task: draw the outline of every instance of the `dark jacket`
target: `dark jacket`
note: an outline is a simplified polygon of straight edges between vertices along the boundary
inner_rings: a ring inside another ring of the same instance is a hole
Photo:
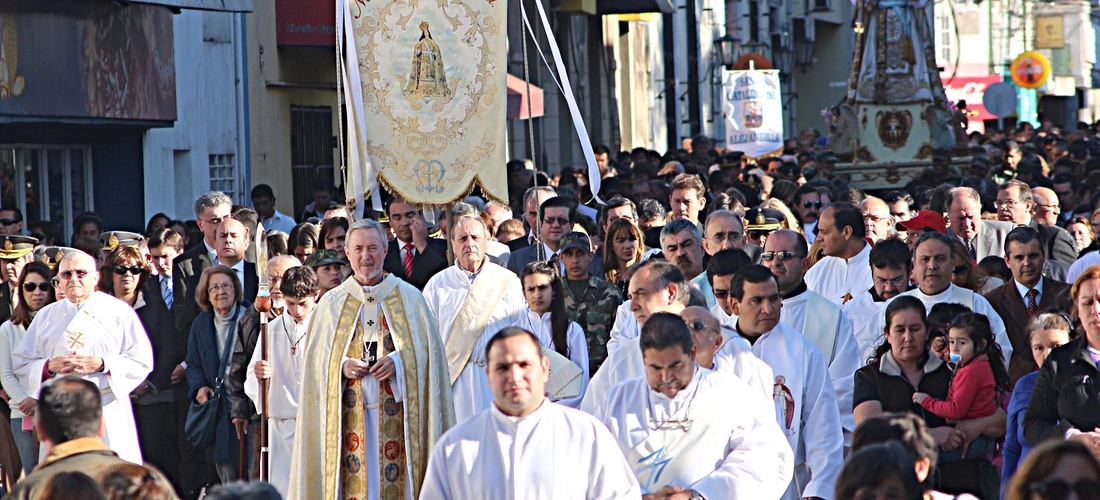
[[[550,257],[546,254],[544,245],[537,241],[535,244],[511,253],[506,267],[518,275],[522,273],[523,269],[530,263],[538,261],[545,261]]]
[[[1088,350],[1087,335],[1082,335],[1067,344],[1053,349],[1040,370],[1024,419],[1024,436],[1033,447],[1048,439],[1061,439],[1070,427],[1083,431],[1090,431],[1100,426],[1100,373]]]
[[[1014,352],[1007,368],[1012,386],[1024,375],[1037,369],[1026,333],[1026,328],[1030,318],[1027,313],[1026,305],[1017,288],[1014,280],[1009,280],[1007,283],[983,295],[1003,320]],[[1043,288],[1038,305],[1040,310],[1051,307],[1055,307],[1067,312],[1072,305],[1072,300],[1069,295],[1069,284],[1043,277]]]
[[[390,241],[386,257],[383,264],[383,269],[387,272],[395,275],[418,289],[422,290],[430,278],[448,266],[447,253],[447,243],[443,240],[435,238],[428,238],[424,252],[417,251],[414,255],[411,276],[406,276],[402,258],[401,250],[398,246],[399,242],[396,238]]]
[[[173,401],[172,391],[171,376],[174,369],[184,358],[186,351],[179,348],[172,314],[167,307],[160,293],[158,281],[153,276],[147,276],[140,289],[141,300],[135,310],[150,340],[154,357],[153,371],[148,375],[146,381],[153,386],[138,400],[136,404]]]
[[[252,400],[246,394],[244,386],[248,371],[248,365],[258,343],[260,329],[259,314],[254,308],[250,308],[242,314],[237,326],[237,333],[229,368],[229,374],[226,380],[226,388],[230,398],[231,418],[253,419],[257,414],[257,410]]]
[[[1034,219],[1031,219],[1029,226],[1038,231],[1040,236],[1041,241],[1049,259],[1071,264],[1077,259],[1078,252],[1073,238],[1065,229],[1055,226],[1051,226],[1037,223]]]
[[[198,315],[200,310],[195,300],[195,287],[197,283],[197,279],[206,268],[214,265],[207,251],[205,245],[201,243],[195,247],[176,257],[173,262],[173,312],[176,329],[180,336],[177,340],[185,353],[187,348],[187,335],[190,330],[192,321]]]
[[[186,373],[189,387],[188,396],[194,402],[198,389],[204,387],[215,388],[217,379],[223,376],[219,372],[221,357],[215,337],[217,333],[214,321],[214,313],[202,311],[195,319],[189,335]],[[232,450],[239,445],[230,419],[230,399],[223,387],[223,396],[210,400],[205,404],[218,404],[219,408],[213,455],[214,463],[229,463]],[[230,334],[228,341],[232,347],[235,335]],[[245,310],[251,309],[251,305],[245,305]]]
[[[11,286],[6,282],[0,284],[0,323],[1,323],[10,319],[13,313],[11,302],[12,295],[11,290]]]

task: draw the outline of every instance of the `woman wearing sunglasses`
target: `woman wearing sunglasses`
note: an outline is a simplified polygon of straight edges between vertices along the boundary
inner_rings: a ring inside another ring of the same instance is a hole
[[[23,384],[19,382],[14,372],[11,353],[14,347],[19,344],[32,320],[40,309],[56,300],[50,282],[50,270],[45,264],[33,262],[25,265],[17,282],[20,295],[20,299],[14,309],[12,318],[0,325],[0,381],[9,398],[9,406],[11,414],[11,429],[24,473],[29,474],[38,462],[38,440],[31,421],[37,402],[35,398],[28,394]],[[19,476],[18,472],[13,471],[15,478]]]
[[[171,482],[178,485],[179,471],[178,423],[173,403],[175,399],[171,381],[172,371],[183,359],[183,353],[177,343],[173,317],[160,292],[157,279],[149,279],[153,269],[137,249],[129,246],[120,246],[105,255],[101,266],[99,289],[130,305],[137,315],[153,347],[154,357],[153,371],[130,393],[143,458],[165,473]]]
[[[1051,441],[1039,446],[1027,458],[1006,490],[1003,498],[1009,500],[1065,500],[1069,499],[1090,500],[1100,498],[1100,466],[1085,445],[1077,441]]]
[[[971,290],[979,294],[985,294],[999,287],[1005,283],[999,278],[988,276],[970,259],[965,245],[955,237],[952,244],[955,249],[951,280],[954,285]]]

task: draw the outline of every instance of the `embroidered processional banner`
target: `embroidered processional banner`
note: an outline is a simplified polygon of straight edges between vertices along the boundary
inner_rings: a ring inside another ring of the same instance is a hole
[[[723,71],[723,81],[722,92],[726,131],[726,148],[733,151],[740,151],[752,158],[756,158],[781,152],[783,147],[783,111],[779,73],[775,70],[762,70],[730,71]]]
[[[507,201],[505,124],[506,110],[506,0],[338,0],[340,69],[347,120],[347,195],[362,207],[364,193],[377,193],[376,182],[398,195],[418,204],[447,204],[465,196],[476,183],[491,197]]]

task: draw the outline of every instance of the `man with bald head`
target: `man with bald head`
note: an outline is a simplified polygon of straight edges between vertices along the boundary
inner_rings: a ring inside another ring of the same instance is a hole
[[[1033,218],[1040,224],[1051,226],[1056,226],[1058,222],[1061,209],[1059,199],[1057,195],[1052,189],[1045,187],[1036,187],[1031,189],[1034,203]]]
[[[439,331],[445,347],[454,399],[456,422],[460,422],[490,407],[493,397],[485,371],[486,355],[485,344],[502,328],[513,325],[526,311],[526,304],[519,277],[507,269],[492,262],[486,257],[488,234],[487,227],[480,217],[461,217],[455,221],[451,236],[456,262],[432,277],[425,286],[423,293],[428,308],[439,323]]]
[[[729,210],[719,210],[711,213],[706,218],[703,232],[702,247],[708,257],[714,257],[717,253],[727,250],[741,250],[753,261],[757,260],[762,250],[759,246],[746,242],[744,226],[741,216]],[[701,273],[691,280],[691,285],[697,287],[703,294],[707,302],[707,307],[714,309],[717,302],[707,273]]]
[[[889,205],[882,199],[872,196],[870,196],[860,203],[859,207],[862,213],[866,229],[866,234],[873,244],[877,244],[880,241],[896,236],[895,219],[891,213]]]
[[[1004,257],[1003,243],[1008,233],[1015,228],[1017,224],[1001,221],[983,220],[981,216],[981,199],[977,191],[969,187],[957,187],[948,191],[947,204],[947,218],[949,225],[948,234],[962,241],[968,252],[970,259],[976,263],[988,256]]]
[[[869,258],[871,247],[864,239],[867,235],[867,227],[863,213],[852,204],[839,202],[831,205],[822,212],[817,227],[817,239],[825,256],[806,272],[805,281],[809,288],[837,305],[842,305],[862,290],[869,288],[872,284],[869,268]]]
[[[138,464],[143,462],[129,395],[153,369],[153,353],[149,339],[134,309],[128,304],[95,289],[99,279],[95,259],[77,250],[66,254],[59,263],[56,287],[64,291],[65,299],[50,304],[40,310],[21,341],[12,352],[13,368],[20,381],[24,383],[28,394],[39,394],[41,387],[50,380],[70,375],[78,375],[98,386],[102,399],[105,432],[104,441],[120,458]]]

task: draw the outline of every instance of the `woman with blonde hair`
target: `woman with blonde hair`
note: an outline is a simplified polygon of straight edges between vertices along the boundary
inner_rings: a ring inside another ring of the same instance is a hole
[[[951,280],[954,285],[971,290],[979,294],[985,294],[1001,286],[1005,283],[998,278],[986,275],[984,271],[974,262],[970,260],[967,248],[958,238],[951,238],[954,249],[954,261],[951,270]]]
[[[759,205],[760,207],[773,209],[782,213],[784,217],[784,220],[779,220],[781,228],[790,229],[802,233],[804,233],[795,215],[785,203],[778,199],[774,198],[769,198]]]

